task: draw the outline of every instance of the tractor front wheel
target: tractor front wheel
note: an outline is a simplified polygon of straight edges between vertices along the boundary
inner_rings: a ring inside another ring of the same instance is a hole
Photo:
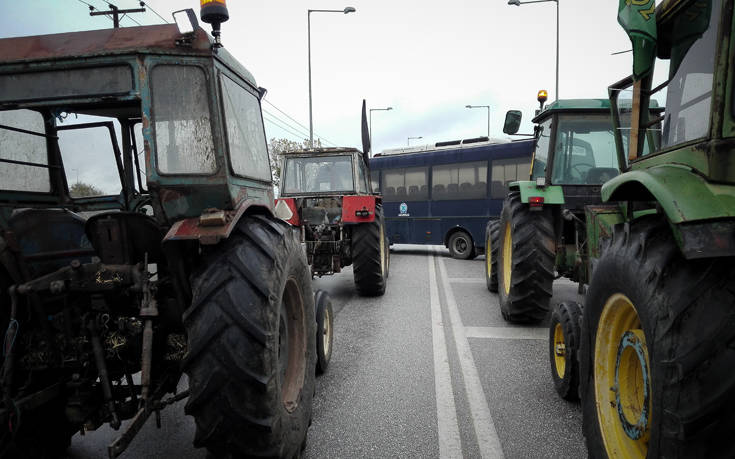
[[[579,366],[578,359],[580,336],[580,323],[582,312],[580,305],[574,302],[562,302],[552,309],[549,331],[549,352],[552,377],[556,391],[563,399],[571,401],[578,399],[579,375]]]
[[[184,411],[196,421],[195,447],[206,447],[215,457],[296,457],[305,441],[311,415],[315,376],[316,324],[310,272],[298,240],[286,224],[265,215],[244,216],[228,239],[203,253],[200,268],[192,277],[193,302],[183,316],[188,338],[188,349],[183,368],[189,378],[190,395]]]
[[[528,205],[521,202],[520,192],[508,193],[501,214],[498,240],[500,245],[497,258],[498,272],[498,290],[501,313],[507,321],[517,323],[536,323],[542,321],[548,314],[555,268],[555,241],[551,208],[546,207],[538,211],[531,211]]]
[[[497,264],[498,248],[498,239],[500,224],[498,220],[491,220],[486,224],[485,237],[485,275],[487,288],[490,292],[497,293],[498,289]]]
[[[705,457],[735,457],[735,442],[731,439],[735,426],[735,351],[735,275],[732,258],[685,260],[681,254],[666,222],[644,217],[641,221],[616,226],[610,246],[600,258],[590,283],[583,316],[581,358],[583,426],[590,457],[629,458],[661,457],[674,458]]]

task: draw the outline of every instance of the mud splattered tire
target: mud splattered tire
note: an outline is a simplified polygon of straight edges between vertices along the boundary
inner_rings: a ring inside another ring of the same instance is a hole
[[[491,220],[486,224],[485,237],[485,275],[487,288],[490,292],[497,293],[498,289],[497,264],[498,248],[499,226],[500,224],[498,220]]]
[[[473,241],[470,235],[466,231],[460,230],[453,233],[448,240],[448,246],[451,256],[456,259],[467,260],[475,257],[475,250]]]
[[[498,273],[498,293],[501,312],[506,321],[517,323],[537,323],[544,319],[548,313],[555,267],[555,245],[552,212],[550,208],[546,207],[539,211],[530,211],[529,206],[521,202],[520,192],[512,192],[507,195],[501,214],[499,233],[499,247],[497,259]]]
[[[669,225],[653,217],[632,222],[628,232],[622,224],[615,228],[611,245],[602,255],[595,269],[588,292],[583,319],[581,357],[583,428],[590,457],[631,458],[656,457],[679,458],[702,457],[735,457],[735,443],[732,438],[735,427],[735,353],[735,275],[732,258],[685,260],[681,255],[670,233]]]
[[[569,401],[578,400],[579,378],[579,365],[578,358],[580,338],[580,323],[582,312],[580,305],[574,302],[563,302],[552,308],[551,320],[549,330],[549,353],[552,377],[555,389],[562,398]]]
[[[297,239],[284,223],[262,215],[244,216],[229,238],[203,254],[199,270],[192,278],[193,301],[183,317],[188,337],[188,352],[184,362],[184,370],[189,378],[190,395],[184,411],[196,419],[195,447],[206,447],[215,457],[295,457],[306,439],[311,413],[315,373],[316,323],[309,268]]]
[[[316,368],[316,374],[319,375],[325,373],[331,360],[333,339],[333,313],[331,300],[327,292],[322,290],[318,290],[315,294],[316,319],[317,325],[316,350],[317,359]]]
[[[388,262],[385,231],[382,206],[378,204],[375,210],[375,218],[373,222],[357,224],[353,227],[351,244],[352,248],[353,276],[358,293],[365,296],[379,296],[385,293],[388,270],[387,262]]]

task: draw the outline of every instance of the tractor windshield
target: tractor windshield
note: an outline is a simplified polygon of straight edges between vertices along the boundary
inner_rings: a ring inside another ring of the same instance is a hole
[[[343,192],[354,191],[352,160],[352,155],[343,155],[339,156],[299,157],[287,158],[284,165],[285,173],[283,187],[283,193],[310,193]]]
[[[610,114],[586,114],[559,114],[553,156],[553,167],[551,183],[559,185],[570,184],[600,185],[619,173],[611,119]]]

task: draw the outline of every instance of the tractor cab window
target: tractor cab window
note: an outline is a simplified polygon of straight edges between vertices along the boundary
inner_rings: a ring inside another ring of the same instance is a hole
[[[536,141],[531,174],[531,179],[534,180],[537,178],[546,176],[546,167],[548,159],[552,123],[552,119],[551,117],[538,125],[536,129]]]
[[[287,158],[284,165],[285,169],[285,177],[283,187],[283,193],[314,193],[355,191],[352,169],[352,158],[350,154],[345,156],[304,157]]]
[[[0,111],[0,189],[4,190],[38,192],[51,192],[48,158],[43,116],[38,112],[23,109],[17,110]]]
[[[708,136],[710,117],[718,26],[721,7],[721,0],[708,0],[690,3],[686,11],[676,17],[672,22],[670,30],[671,48],[671,57],[669,71],[669,83],[667,89],[666,114],[663,127],[662,148]]]
[[[364,193],[369,193],[367,182],[367,174],[363,160],[360,158],[356,158],[357,165],[358,171],[358,191]]]
[[[62,159],[70,196],[75,199],[84,197],[118,195],[122,189],[121,174],[116,158],[120,158],[120,148],[118,142],[120,131],[119,123],[110,118],[69,113],[65,113],[57,123],[58,144]]]
[[[551,183],[558,185],[572,184],[599,185],[619,174],[611,117],[607,114],[563,114],[559,116],[554,148],[553,170]]]
[[[159,171],[164,174],[210,174],[216,170],[216,164],[211,125],[207,83],[204,71],[200,67],[177,65],[159,65],[154,68],[152,74],[152,96],[157,165]]]

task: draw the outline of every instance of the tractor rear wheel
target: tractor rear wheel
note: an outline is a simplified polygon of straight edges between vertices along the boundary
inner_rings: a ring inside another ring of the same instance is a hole
[[[490,292],[497,293],[498,289],[497,264],[498,248],[498,237],[500,224],[498,220],[491,220],[486,224],[485,237],[485,275],[487,288]]]
[[[333,313],[331,300],[327,292],[323,290],[318,290],[315,294],[316,319],[317,323],[317,333],[316,344],[317,356],[316,371],[318,375],[325,373],[331,359],[333,339]]]
[[[353,227],[351,245],[354,281],[359,294],[367,296],[379,296],[385,293],[388,270],[387,261],[388,263],[385,229],[382,206],[376,204],[375,213],[375,219],[371,222],[358,224]]]
[[[666,222],[646,217],[629,225],[617,225],[610,246],[605,250],[596,266],[588,292],[583,319],[581,357],[583,428],[590,457],[629,458],[659,457],[676,458],[703,457],[735,457],[735,442],[731,439],[735,426],[735,349],[735,275],[732,258],[685,260],[681,254]]]
[[[188,338],[188,349],[183,368],[189,378],[190,395],[184,411],[196,421],[195,447],[206,447],[215,457],[295,457],[305,441],[311,415],[315,373],[316,323],[310,273],[304,254],[294,233],[282,222],[263,215],[244,216],[228,239],[203,253],[201,267],[192,278],[192,305],[183,316]]]
[[[579,365],[578,358],[580,338],[580,320],[582,316],[582,311],[580,305],[574,302],[562,302],[552,309],[551,320],[549,330],[549,352],[552,377],[556,391],[563,399],[571,401],[578,400],[579,376]]]
[[[545,318],[549,310],[549,302],[552,295],[552,284],[554,279],[555,259],[555,241],[551,209],[547,207],[537,211],[531,211],[528,205],[521,202],[520,193],[516,191],[508,194],[501,213],[499,233],[498,270],[498,290],[501,313],[507,321],[515,323],[537,323]]]

